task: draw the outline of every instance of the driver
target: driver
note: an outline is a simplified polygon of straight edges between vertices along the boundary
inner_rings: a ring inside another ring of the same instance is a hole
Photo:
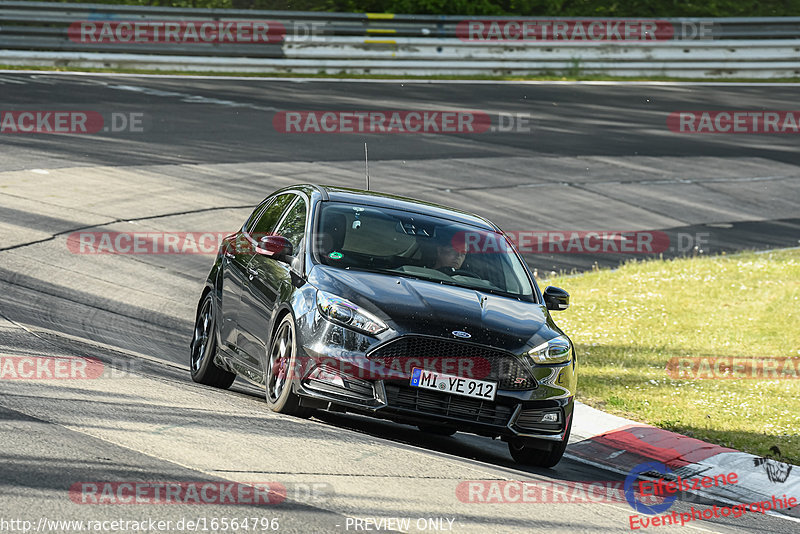
[[[466,254],[465,250],[460,250],[454,247],[451,243],[437,246],[437,257],[433,268],[446,273],[450,273],[460,269],[465,260]]]

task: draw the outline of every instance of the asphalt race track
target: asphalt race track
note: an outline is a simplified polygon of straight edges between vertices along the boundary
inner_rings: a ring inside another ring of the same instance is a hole
[[[621,477],[565,458],[554,470],[519,470],[501,442],[459,434],[452,438],[430,437],[410,427],[332,413],[303,421],[267,412],[259,391],[237,382],[229,393],[191,383],[186,366],[196,298],[213,256],[209,254],[83,254],[68,242],[73,231],[231,233],[259,201],[274,189],[300,181],[363,187],[363,144],[369,143],[371,188],[467,209],[489,217],[507,231],[556,233],[622,231],[662,232],[668,239],[663,256],[796,246],[800,237],[800,160],[796,134],[682,134],[669,130],[666,117],[678,110],[795,110],[799,86],[431,83],[178,78],[0,73],[1,111],[87,111],[141,118],[141,131],[99,131],[95,134],[0,133],[0,354],[15,356],[80,356],[100,359],[106,371],[96,380],[0,380],[0,520],[80,520],[186,520],[254,517],[277,518],[280,532],[355,532],[353,518],[411,518],[412,529],[421,517],[453,532],[630,532],[628,503],[479,504],[457,499],[457,484],[468,480],[619,481]],[[96,481],[227,481],[283,484],[288,500],[269,506],[246,504],[187,505],[79,504],[69,498],[75,484]],[[482,133],[282,133],[273,120],[281,111],[343,111],[418,110],[486,113],[493,127]],[[587,268],[659,254],[529,251],[525,257],[538,272]],[[796,531],[797,524],[767,515],[656,528],[680,531],[783,533]],[[701,502],[677,502],[679,513]]]

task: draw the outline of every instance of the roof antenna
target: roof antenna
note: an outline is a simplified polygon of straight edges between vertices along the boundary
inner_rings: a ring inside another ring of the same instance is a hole
[[[369,176],[368,155],[367,144],[365,141],[364,145],[365,153],[365,162],[366,184],[366,190],[369,191],[370,189]]]

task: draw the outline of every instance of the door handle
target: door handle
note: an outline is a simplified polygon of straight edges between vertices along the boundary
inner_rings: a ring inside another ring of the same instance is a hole
[[[252,280],[258,274],[257,270],[254,269],[248,266],[247,271],[249,274],[249,279]]]

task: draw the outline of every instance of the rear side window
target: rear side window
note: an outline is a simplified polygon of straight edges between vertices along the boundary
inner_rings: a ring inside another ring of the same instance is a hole
[[[254,223],[251,222],[247,230],[256,240],[265,235],[272,233],[280,218],[286,209],[296,197],[294,194],[288,193],[279,196],[263,210]]]

